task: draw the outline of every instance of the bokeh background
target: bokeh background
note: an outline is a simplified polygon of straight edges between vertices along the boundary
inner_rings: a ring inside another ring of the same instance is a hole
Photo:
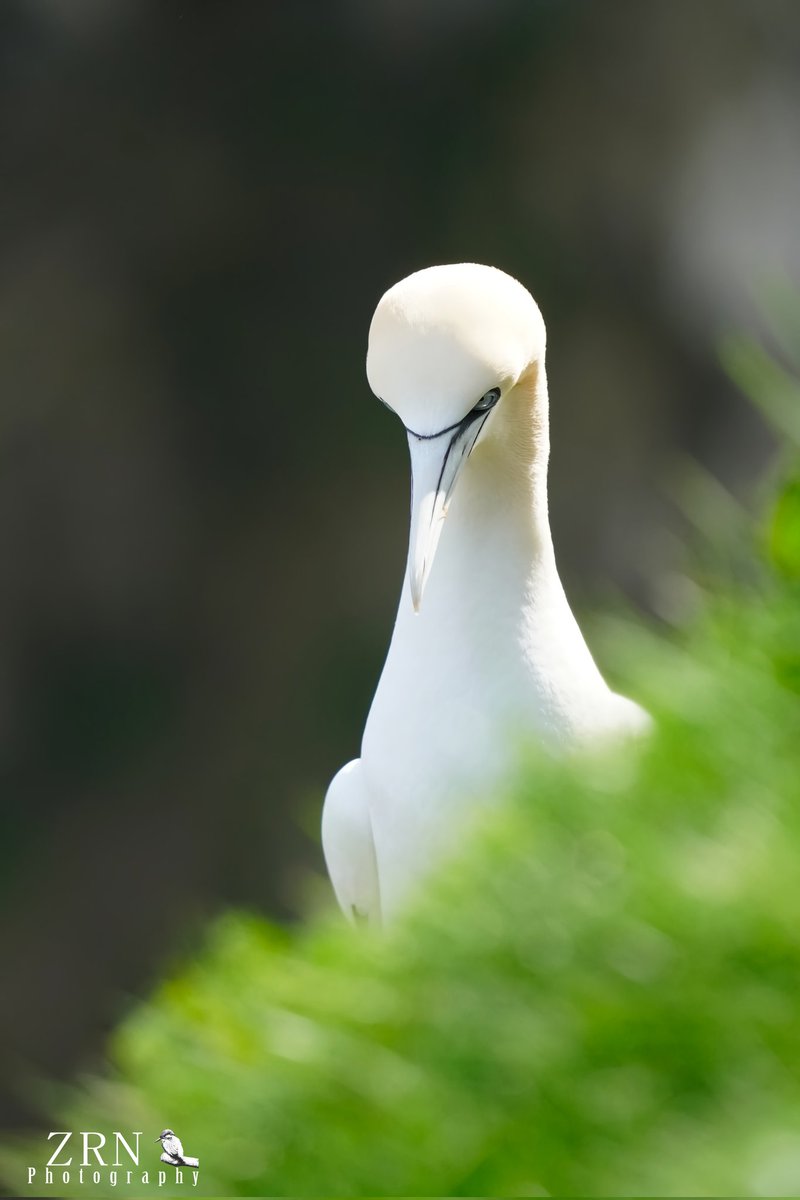
[[[0,746],[3,786],[0,1042],[0,1113],[8,1123],[27,1120],[26,1081],[70,1072],[99,1053],[106,1031],[222,907],[241,903],[291,920],[322,868],[316,829],[326,781],[354,753],[390,631],[404,563],[408,492],[405,442],[392,418],[369,395],[363,368],[368,320],[381,291],[411,269],[463,259],[496,263],[532,289],[548,321],[553,440],[551,516],[566,587],[579,611],[622,599],[673,622],[690,602],[678,571],[686,522],[674,500],[676,477],[693,460],[745,501],[771,458],[771,438],[718,364],[719,336],[760,326],[760,297],[800,270],[800,7],[792,0],[333,0],[329,4],[264,0],[4,0],[0,10]]]

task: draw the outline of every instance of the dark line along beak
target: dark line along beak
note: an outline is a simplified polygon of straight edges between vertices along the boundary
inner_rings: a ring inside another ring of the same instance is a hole
[[[425,587],[430,574],[449,504],[463,465],[474,446],[490,411],[480,410],[471,412],[459,423],[433,435],[419,435],[407,429],[411,460],[412,484],[411,522],[409,542],[408,575],[412,602],[415,612],[419,612]]]

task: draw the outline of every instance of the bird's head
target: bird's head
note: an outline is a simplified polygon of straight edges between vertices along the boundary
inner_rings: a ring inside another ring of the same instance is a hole
[[[158,1142],[163,1142],[164,1139],[169,1138],[174,1136],[174,1132],[170,1129],[164,1129],[156,1140],[154,1141]]]
[[[398,282],[382,296],[371,322],[367,359],[367,375],[372,390],[402,421],[408,434],[412,472],[412,509],[409,556],[409,578],[413,608],[419,609],[452,494],[465,461],[479,443],[491,439],[498,426],[499,413],[519,402],[520,385],[544,362],[546,329],[538,308],[529,292],[513,278],[495,268],[474,264],[456,264],[423,269]]]

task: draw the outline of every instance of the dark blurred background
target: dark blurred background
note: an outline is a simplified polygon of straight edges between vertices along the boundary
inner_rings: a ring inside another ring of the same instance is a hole
[[[680,523],[667,484],[680,457],[690,454],[738,496],[747,496],[770,456],[769,438],[717,363],[717,339],[724,330],[757,328],[759,295],[800,268],[800,4],[788,0],[337,0],[324,4],[237,0],[5,0],[0,7],[0,618],[0,746],[3,780],[0,1108],[6,1121],[29,1116],[26,1080],[68,1072],[95,1054],[107,1030],[219,907],[242,903],[290,919],[322,866],[315,832],[326,781],[354,754],[388,640],[404,564],[408,489],[405,438],[367,389],[363,362],[369,318],[382,290],[412,269],[443,261],[482,260],[509,270],[534,291],[548,323],[553,436],[552,523],[568,592],[580,611],[617,596],[667,618],[680,608]]]

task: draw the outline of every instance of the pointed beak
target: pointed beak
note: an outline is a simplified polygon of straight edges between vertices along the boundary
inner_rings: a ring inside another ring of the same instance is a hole
[[[422,437],[407,430],[411,459],[412,487],[411,520],[408,562],[409,585],[414,612],[419,612],[425,587],[431,570],[451,498],[463,464],[474,446],[483,423],[468,417],[458,425],[431,437]]]

